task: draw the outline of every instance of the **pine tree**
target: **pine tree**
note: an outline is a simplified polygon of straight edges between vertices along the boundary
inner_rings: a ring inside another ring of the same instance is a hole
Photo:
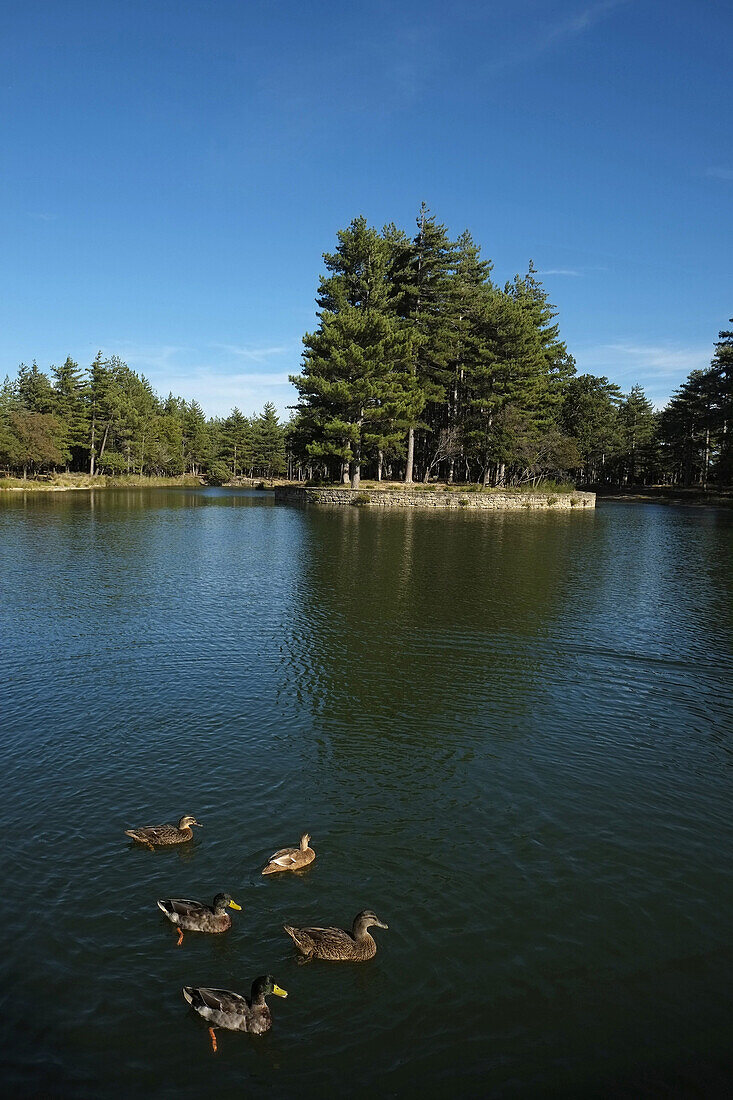
[[[220,455],[228,464],[234,478],[247,469],[251,469],[252,459],[252,427],[250,422],[236,406],[223,423],[220,444],[221,448]]]
[[[189,402],[182,402],[182,422],[184,458],[184,468],[189,470],[194,474],[200,473],[210,460],[212,453],[212,443],[204,412],[199,403],[193,400]]]
[[[54,400],[53,411],[63,428],[62,449],[66,462],[73,464],[74,468],[82,468],[89,443],[88,388],[82,372],[76,362],[69,356],[61,367],[51,367],[54,378]]]
[[[416,432],[424,425],[417,418],[426,409],[424,428],[430,430],[439,427],[441,403],[445,401],[451,378],[451,364],[452,336],[450,322],[450,279],[455,260],[454,247],[448,237],[445,226],[438,224],[423,201],[417,220],[417,232],[409,249],[398,248],[394,254],[391,275],[394,285],[392,297],[397,313],[408,322],[413,339],[413,356],[410,367],[414,383],[416,413],[408,427],[405,472],[405,483],[412,483],[414,474]]]
[[[299,410],[311,427],[313,436],[308,446],[309,456],[338,459],[341,465],[342,481],[347,479],[350,465],[352,488],[359,486],[362,463],[402,434],[408,418],[414,416],[414,386],[408,364],[412,342],[390,307],[390,263],[392,256],[388,242],[361,218],[355,219],[347,229],[339,232],[337,252],[323,256],[330,275],[321,278],[318,297],[320,323],[317,332],[304,336],[303,373],[290,379],[299,391]]]
[[[485,361],[486,351],[483,338],[483,323],[488,303],[494,293],[491,281],[492,261],[481,260],[480,249],[466,230],[456,241],[453,267],[447,290],[447,316],[450,329],[450,347],[448,361],[450,380],[447,390],[443,416],[444,426],[438,432],[437,449],[432,460],[426,465],[425,480],[443,457],[448,461],[448,482],[454,481],[456,462],[465,451],[466,442],[465,433],[471,398],[469,380]]]
[[[618,406],[622,399],[620,388],[605,378],[585,374],[571,379],[568,383],[560,412],[560,422],[566,433],[574,440],[578,448],[581,478],[588,483],[602,482],[606,480],[606,468],[609,461],[617,452],[619,444]]]
[[[559,326],[555,321],[557,314],[555,307],[549,302],[547,293],[536,275],[534,264],[530,261],[527,274],[522,277],[518,276],[504,288],[525,314],[530,324],[535,344],[531,354],[523,365],[523,398],[526,408],[531,408],[540,425],[545,426],[551,422],[564,395],[566,386],[575,373],[575,363],[564,342],[559,337]]]
[[[673,479],[687,486],[700,483],[703,488],[707,487],[711,464],[715,460],[722,421],[722,399],[719,376],[715,369],[692,371],[685,382],[673,395],[660,417],[660,434],[671,468]]]
[[[263,411],[253,424],[253,464],[261,469],[263,475],[267,477],[280,476],[285,472],[285,440],[284,431],[278,420],[277,414],[274,404],[267,402],[264,407]]]
[[[716,471],[717,478],[721,484],[726,485],[733,483],[733,330],[722,330],[716,343],[714,356],[711,365],[718,394],[718,440],[719,450]]]
[[[39,370],[34,359],[31,368],[22,363],[18,369],[16,387],[18,398],[21,406],[31,412],[43,414],[51,414],[54,408],[55,398],[53,389],[48,375]]]
[[[621,402],[618,408],[617,420],[619,436],[619,446],[620,480],[625,484],[635,484],[641,471],[644,482],[648,468],[653,466],[653,443],[657,426],[653,406],[640,385],[634,385],[629,393]]]

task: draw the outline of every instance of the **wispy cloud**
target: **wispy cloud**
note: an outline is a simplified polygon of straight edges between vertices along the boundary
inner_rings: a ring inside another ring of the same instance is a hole
[[[260,411],[266,402],[271,401],[276,407],[281,419],[287,419],[289,415],[288,406],[295,404],[296,393],[289,381],[288,373],[280,371],[271,374],[262,372],[230,374],[222,374],[216,365],[193,369],[173,370],[151,380],[162,394],[171,392],[199,402],[208,415],[225,416],[236,406],[249,415]],[[297,373],[297,364],[292,370]]]
[[[647,345],[620,343],[607,345],[610,352],[629,365],[629,370],[638,365],[643,367],[646,372],[652,373],[658,377],[674,377],[682,372],[686,374],[695,369],[699,369],[708,365],[712,354],[711,347],[697,348],[673,347],[662,345]]]
[[[545,37],[545,43],[551,45],[558,41],[581,33],[594,25],[616,9],[627,4],[630,0],[600,0],[599,2],[591,4],[560,20],[549,30]]]
[[[138,344],[123,340],[116,341],[110,340],[103,343],[100,349],[104,356],[117,355],[134,370],[145,375],[152,383],[156,375],[167,370],[177,359],[190,353],[191,349],[182,346],[172,345],[148,345]]]
[[[662,344],[642,344],[630,341],[587,346],[574,348],[578,373],[591,373],[605,376],[626,390],[636,383],[642,385],[650,399],[658,406],[665,404],[671,394],[685,379],[692,370],[703,369],[709,365],[712,352],[711,346],[678,346]]]
[[[566,268],[552,268],[548,269],[540,270],[536,274],[544,276],[562,276],[583,277],[585,273],[579,270]]]
[[[708,167],[704,173],[705,177],[729,181],[733,181],[733,168],[717,167]]]
[[[564,16],[549,24],[539,24],[534,35],[530,37],[526,44],[514,51],[510,51],[502,57],[489,65],[489,72],[499,72],[516,64],[528,62],[559,46],[563,42],[581,35],[618,9],[628,4],[631,0],[599,0]]]
[[[265,347],[257,347],[241,346],[226,344],[213,344],[212,347],[219,349],[227,353],[252,362],[263,362],[269,359],[293,351],[293,345],[284,345]]]
[[[184,398],[197,400],[208,415],[227,415],[235,405],[248,414],[260,411],[266,401],[273,401],[282,417],[288,417],[288,406],[294,403],[296,395],[288,379],[289,373],[298,373],[299,367],[300,343],[295,341],[276,345],[248,346],[214,343],[199,349],[185,346],[136,344],[122,339],[103,342],[101,349],[104,355],[117,354],[134,370],[145,375],[159,395],[164,396],[171,392]],[[251,370],[243,365],[243,361],[254,366]]]

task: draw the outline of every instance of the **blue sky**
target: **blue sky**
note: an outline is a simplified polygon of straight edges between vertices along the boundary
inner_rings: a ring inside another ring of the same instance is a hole
[[[86,365],[100,347],[146,374],[159,392],[198,398],[208,414],[226,413],[234,404],[251,413],[271,398],[283,414],[295,398],[286,376],[299,370],[302,333],[314,325],[314,298],[323,252],[333,247],[336,230],[361,213],[377,226],[393,220],[410,231],[423,198],[454,235],[469,227],[502,282],[534,260],[556,305],[563,334],[582,372],[605,374],[626,389],[637,381],[661,404],[691,369],[708,364],[713,341],[733,312],[730,273],[733,177],[731,41],[733,10],[727,0],[483,0],[397,0],[248,2],[244,0],[7,0],[0,8],[1,163],[0,376],[35,358],[43,368],[70,355]]]

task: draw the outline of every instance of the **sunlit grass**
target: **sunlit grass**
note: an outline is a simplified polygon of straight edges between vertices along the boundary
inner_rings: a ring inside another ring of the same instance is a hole
[[[0,490],[21,489],[31,491],[50,491],[98,488],[137,487],[195,487],[203,484],[199,477],[184,475],[176,477],[158,477],[134,475],[121,475],[115,476],[68,473],[56,473],[52,474],[30,477],[26,480],[14,477],[0,477]]]

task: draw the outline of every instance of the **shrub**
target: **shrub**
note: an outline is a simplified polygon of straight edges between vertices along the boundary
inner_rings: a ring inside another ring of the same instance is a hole
[[[223,462],[217,460],[210,464],[207,475],[207,482],[211,485],[222,485],[231,479],[231,472],[228,466]]]

